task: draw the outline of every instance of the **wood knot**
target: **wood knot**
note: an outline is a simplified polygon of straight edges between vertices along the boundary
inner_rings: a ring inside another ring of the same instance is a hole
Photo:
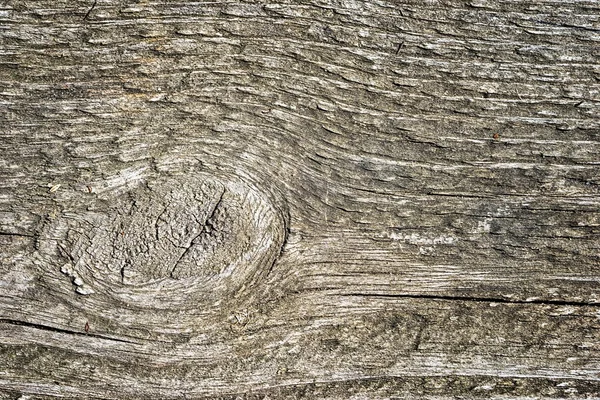
[[[169,177],[146,183],[128,192],[100,201],[89,211],[66,214],[52,222],[43,236],[48,238],[43,252],[67,259],[68,267],[63,267],[81,294],[108,295],[142,307],[159,307],[206,299],[218,300],[260,278],[275,261],[285,240],[286,222],[283,214],[262,191],[238,179],[224,179],[206,175],[193,177]]]

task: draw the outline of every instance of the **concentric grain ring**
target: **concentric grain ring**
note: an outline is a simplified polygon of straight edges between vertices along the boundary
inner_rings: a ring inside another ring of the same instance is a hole
[[[105,296],[141,307],[171,307],[193,301],[219,301],[254,280],[272,264],[280,252],[285,236],[285,222],[280,211],[256,188],[235,178],[225,179],[202,174],[192,178],[188,176],[163,178],[140,185],[133,190],[117,195],[102,208],[84,212],[67,214],[53,222],[46,237],[50,236],[57,249],[56,253],[70,261],[62,267],[63,272],[71,277],[79,293],[97,296]]]

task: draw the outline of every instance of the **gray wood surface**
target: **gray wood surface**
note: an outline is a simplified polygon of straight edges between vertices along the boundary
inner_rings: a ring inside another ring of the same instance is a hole
[[[591,398],[600,396],[600,5],[597,0],[557,1],[322,0],[270,2],[94,1],[4,0],[0,5],[0,399],[61,398],[318,399]]]

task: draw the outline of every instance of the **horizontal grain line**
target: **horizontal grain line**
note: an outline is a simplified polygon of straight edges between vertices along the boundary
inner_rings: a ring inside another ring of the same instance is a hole
[[[592,303],[575,301],[561,300],[544,300],[540,299],[524,300],[513,300],[500,298],[482,297],[467,297],[440,295],[414,294],[391,294],[369,293],[342,293],[335,296],[352,297],[373,297],[377,298],[404,299],[437,300],[450,301],[459,301],[485,303],[519,304],[555,305],[558,306],[585,306],[597,308],[600,308],[600,303]]]
[[[118,342],[125,343],[134,344],[136,343],[128,340],[114,338],[96,334],[74,331],[40,324],[16,320],[1,318],[0,323],[16,326],[20,326],[42,330],[57,333],[69,334],[73,335],[82,336],[87,336],[102,339]]]

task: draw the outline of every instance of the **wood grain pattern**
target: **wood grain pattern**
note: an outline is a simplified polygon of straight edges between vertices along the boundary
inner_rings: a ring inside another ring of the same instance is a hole
[[[582,398],[600,396],[600,133],[600,6],[596,0],[559,1],[319,0],[267,3],[241,2],[6,0],[0,12],[0,398],[196,398],[200,399],[345,398]]]

